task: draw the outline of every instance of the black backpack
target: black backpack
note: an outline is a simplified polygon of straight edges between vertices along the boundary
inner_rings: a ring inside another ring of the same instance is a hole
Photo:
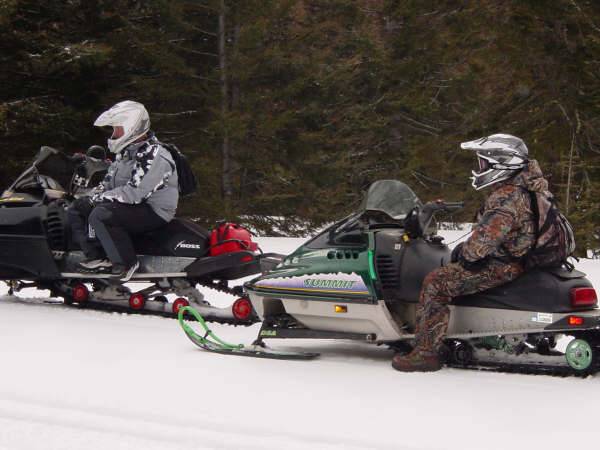
[[[162,146],[169,151],[175,163],[178,176],[179,192],[182,197],[194,193],[197,189],[197,180],[187,159],[174,144],[161,142]]]
[[[572,226],[564,215],[560,212],[553,196],[547,193],[528,191],[531,201],[531,207],[534,217],[536,240],[532,248],[525,257],[525,268],[530,269],[536,267],[544,268],[557,267],[563,265],[570,266],[566,259],[575,252],[575,240]]]

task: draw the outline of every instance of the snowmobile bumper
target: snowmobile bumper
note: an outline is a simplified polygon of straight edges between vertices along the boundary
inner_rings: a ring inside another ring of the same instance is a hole
[[[560,331],[567,332],[572,332],[580,330],[600,330],[600,309],[594,311],[595,314],[590,314],[588,311],[580,313],[575,312],[561,317],[560,319],[545,327],[545,331],[554,332]]]
[[[6,280],[17,279],[54,279],[59,278],[60,274],[47,243],[47,238],[42,235],[14,235],[4,234],[0,236],[0,279]]]
[[[257,255],[255,253],[247,251],[240,251],[242,252],[229,253],[221,255],[198,259],[194,262],[185,268],[185,270],[190,278],[200,278],[210,274],[213,279],[233,280],[265,272],[269,270],[280,262],[284,256],[272,253]]]

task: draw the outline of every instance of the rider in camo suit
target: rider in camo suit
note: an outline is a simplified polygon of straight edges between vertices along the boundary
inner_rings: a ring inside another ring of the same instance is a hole
[[[476,190],[491,186],[492,191],[477,216],[477,222],[469,239],[454,249],[452,256],[452,263],[431,272],[424,280],[417,309],[416,346],[409,355],[395,355],[392,364],[399,371],[428,371],[439,370],[442,365],[438,353],[448,327],[449,317],[449,304],[454,297],[483,291],[512,281],[524,272],[522,259],[535,243],[535,224],[528,191],[547,191],[548,185],[536,160],[528,160],[528,149],[521,139],[510,135],[498,134],[461,144],[461,148],[476,151],[479,162],[479,172],[473,172],[473,186]]]

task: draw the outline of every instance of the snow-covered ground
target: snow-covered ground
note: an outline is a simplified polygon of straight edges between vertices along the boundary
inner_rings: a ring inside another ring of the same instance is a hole
[[[46,293],[24,290],[18,297],[6,297],[6,288],[2,285],[0,303],[0,450],[61,449],[87,450],[258,449],[518,449],[563,449],[575,446],[595,446],[600,440],[600,376],[583,379],[485,373],[447,369],[431,374],[400,374],[390,367],[391,352],[383,348],[354,342],[273,341],[273,346],[301,347],[322,353],[318,360],[295,362],[216,355],[203,352],[188,341],[174,320],[71,309],[30,299]],[[259,325],[247,328],[213,325],[213,331],[230,342],[251,342]],[[264,250],[290,253],[303,239],[262,239]],[[600,288],[600,261],[583,260],[579,265]],[[226,295],[207,291],[207,298],[223,307],[233,300]],[[448,242],[465,233],[444,231]]]

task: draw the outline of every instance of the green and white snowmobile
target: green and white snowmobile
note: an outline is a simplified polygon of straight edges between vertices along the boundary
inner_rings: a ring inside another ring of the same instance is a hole
[[[282,357],[264,345],[265,339],[347,339],[386,345],[398,351],[409,351],[414,340],[415,312],[423,279],[430,271],[449,262],[451,251],[440,236],[426,233],[435,212],[457,210],[463,203],[431,202],[423,205],[407,184],[393,180],[380,180],[371,186],[359,211],[334,224],[304,244],[269,272],[245,284],[245,290],[253,311],[263,323],[257,339],[247,350],[253,357],[262,349],[276,357]],[[595,290],[583,272],[563,268],[532,270],[511,283],[477,294],[456,298],[451,305],[451,318],[443,356],[449,366],[559,374],[589,374],[600,370],[600,311]],[[236,346],[235,352],[217,345],[206,349],[242,354],[245,347]],[[312,359],[313,353],[293,355]]]

